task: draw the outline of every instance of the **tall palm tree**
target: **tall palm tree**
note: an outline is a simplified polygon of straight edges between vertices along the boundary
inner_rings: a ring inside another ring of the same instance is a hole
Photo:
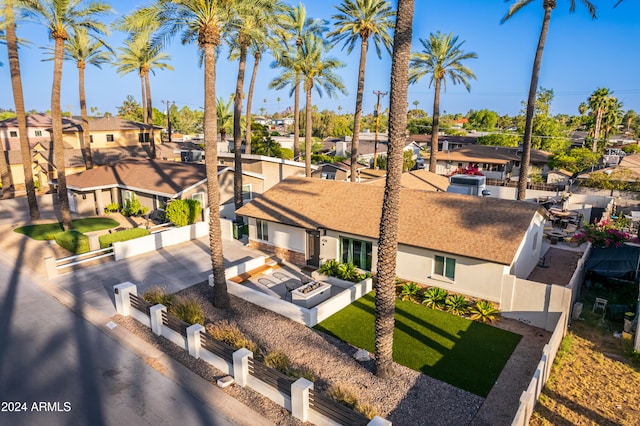
[[[219,132],[221,136],[221,141],[224,142],[226,138],[226,135],[229,130],[233,131],[233,114],[232,110],[233,106],[233,94],[226,103],[222,97],[217,99],[216,107],[217,111],[217,127]]]
[[[31,157],[31,150],[29,146],[27,134],[26,117],[18,51],[18,41],[15,30],[14,9],[14,4],[13,0],[5,0],[3,10],[5,22],[5,32],[9,61],[11,79],[14,102],[17,117],[21,153],[24,176],[30,215],[31,220],[36,220],[40,218],[40,214],[36,196]],[[3,189],[6,182],[3,180]],[[2,152],[4,155],[4,146]]]
[[[532,69],[532,73],[527,101],[525,120],[525,127],[523,139],[523,151],[519,176],[517,196],[518,201],[526,199],[526,193],[530,162],[533,125],[535,110],[536,95],[540,71],[541,63],[552,12],[556,6],[557,0],[542,0],[544,12],[544,16]],[[507,13],[501,20],[501,24],[508,20],[524,7],[533,2],[535,0],[514,0]],[[596,17],[596,10],[594,5],[588,0],[581,0],[588,10],[594,20]],[[576,0],[570,0],[570,12],[575,12]]]
[[[122,75],[132,72],[138,72],[141,80],[143,111],[143,121],[150,127],[150,156],[153,160],[156,156],[153,116],[152,100],[149,73],[155,74],[156,69],[160,70],[165,69],[173,70],[174,68],[167,62],[170,57],[167,53],[162,52],[162,46],[153,44],[151,39],[152,35],[150,31],[144,31],[137,34],[131,39],[125,41],[125,47],[119,48],[120,53],[117,58],[116,64],[118,65],[117,72]]]
[[[344,41],[343,49],[347,46],[347,54],[351,53],[358,40],[360,40],[360,57],[352,142],[351,147],[351,181],[355,182],[357,177],[356,173],[363,101],[366,58],[370,39],[373,40],[378,58],[381,58],[381,44],[390,52],[392,41],[389,33],[394,25],[393,19],[395,14],[389,2],[385,0],[344,0],[342,4],[336,7],[340,13],[333,16],[334,21],[334,30],[329,34],[334,44]]]
[[[307,18],[305,6],[301,2],[296,8],[289,8],[278,18],[279,26],[277,33],[284,43],[280,51],[275,51],[276,63],[280,61],[280,66],[286,68],[285,64],[292,66],[295,78],[293,82],[292,92],[294,96],[294,160],[299,160],[300,156],[300,147],[299,138],[300,122],[299,118],[300,110],[300,95],[301,73],[299,67],[296,67],[297,60],[301,55],[301,51],[304,37],[308,34],[319,35],[323,33],[327,30],[327,22],[321,19]]]
[[[64,59],[76,63],[79,75],[79,94],[83,134],[81,142],[81,148],[86,168],[89,169],[93,168],[93,163],[90,144],[90,139],[89,124],[86,101],[85,88],[85,69],[87,65],[93,65],[101,69],[101,64],[110,63],[113,52],[111,48],[101,40],[91,40],[85,29],[79,29],[71,36],[65,46],[66,51]]]
[[[462,50],[463,41],[458,43],[458,37],[451,33],[445,34],[438,32],[430,34],[429,40],[419,39],[424,49],[412,55],[409,73],[409,83],[414,84],[426,75],[431,75],[429,86],[434,85],[434,93],[431,141],[430,172],[435,173],[437,164],[438,140],[440,109],[440,94],[443,83],[445,91],[447,78],[455,85],[460,83],[470,92],[470,85],[468,80],[476,78],[473,72],[463,64],[465,60],[478,58],[476,54],[472,52],[467,53]]]
[[[328,58],[324,56],[327,49],[323,39],[317,36],[308,33],[304,38],[301,49],[301,60],[299,64],[305,92],[306,96],[305,113],[305,175],[311,178],[311,156],[312,134],[312,113],[313,109],[312,100],[312,92],[314,87],[319,96],[323,96],[323,91],[326,91],[329,97],[333,97],[337,90],[346,95],[345,87],[341,78],[333,71],[344,66],[345,64],[334,58]]]
[[[58,191],[58,200],[64,228],[69,229],[71,225],[71,215],[67,191],[62,128],[62,117],[60,101],[61,93],[62,65],[64,59],[65,43],[73,33],[81,29],[87,30],[89,34],[97,36],[107,34],[108,30],[105,24],[99,21],[100,16],[110,11],[112,7],[108,4],[94,1],[87,5],[82,4],[80,0],[19,0],[26,15],[37,20],[48,29],[50,38],[54,40],[55,46],[53,79],[51,101],[51,109],[55,167],[57,171]]]
[[[220,203],[217,169],[218,164],[217,143],[217,118],[215,85],[216,81],[215,67],[216,49],[221,45],[221,34],[224,24],[229,21],[231,12],[229,8],[233,3],[228,0],[157,0],[151,5],[137,10],[131,15],[130,24],[132,29],[141,30],[155,23],[158,25],[159,40],[169,40],[172,36],[180,34],[182,44],[196,43],[202,54],[202,62],[204,69],[204,121],[205,161],[207,181],[207,202],[210,210],[209,221],[209,238],[214,286],[213,305],[219,308],[229,308],[229,298],[226,284],[221,231],[218,210]]]
[[[266,1],[254,0],[250,2],[238,2],[234,10],[234,16],[227,25],[227,40],[232,49],[232,57],[237,56],[239,62],[234,101],[234,203],[236,210],[243,206],[242,189],[242,141],[241,124],[243,91],[246,67],[247,53],[252,40],[265,39],[268,33],[266,22],[274,19],[275,11],[283,9],[280,1]],[[250,140],[248,135],[246,143],[248,153],[250,153]],[[250,116],[246,126],[251,125]]]
[[[602,133],[601,128],[604,116],[608,111],[611,105],[609,100],[614,99],[616,103],[618,101],[613,97],[611,92],[606,88],[599,88],[591,94],[588,100],[588,106],[594,117],[594,123],[592,152],[597,152],[598,148],[598,141]]]
[[[617,128],[618,125],[621,124],[623,116],[623,105],[621,101],[614,97],[609,97],[604,113],[602,117],[602,126],[604,133],[604,140],[606,145],[609,141],[609,139],[612,131]]]
[[[391,378],[393,374],[393,341],[395,306],[395,286],[400,194],[400,184],[402,169],[404,143],[406,139],[406,131],[408,100],[408,86],[409,64],[411,53],[412,27],[414,0],[398,0],[392,59],[389,122],[389,139],[387,173],[381,217],[378,246],[375,306],[375,347],[376,375],[382,378]]]

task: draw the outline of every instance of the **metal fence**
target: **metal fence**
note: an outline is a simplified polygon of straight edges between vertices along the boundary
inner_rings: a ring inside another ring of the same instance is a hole
[[[153,305],[146,301],[142,297],[132,293],[129,294],[130,298],[131,306],[135,309],[149,316],[150,316],[150,309]]]
[[[353,426],[365,426],[371,421],[366,417],[350,408],[316,392],[313,389],[309,391],[309,397],[310,407],[319,413],[341,424]]]
[[[233,363],[233,354],[236,350],[236,349],[224,343],[213,338],[209,335],[205,333],[200,334],[201,343],[202,347],[227,362]]]
[[[291,385],[297,380],[286,375],[275,369],[268,367],[262,363],[251,358],[249,358],[249,371],[251,375],[282,392],[289,397],[291,396]]]

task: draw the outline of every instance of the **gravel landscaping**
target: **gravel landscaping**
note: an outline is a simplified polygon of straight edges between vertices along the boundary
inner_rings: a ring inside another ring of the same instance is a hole
[[[542,348],[549,338],[549,333],[525,325],[517,321],[503,319],[498,322],[499,327],[524,335],[489,395],[485,399],[400,365],[395,364],[395,377],[387,381],[373,375],[374,361],[359,362],[352,358],[357,349],[343,342],[231,295],[232,308],[226,312],[211,306],[212,290],[205,281],[183,290],[178,294],[195,297],[201,302],[208,322],[226,321],[235,324],[264,350],[284,352],[295,366],[312,370],[316,376],[315,388],[321,392],[333,385],[345,385],[354,391],[360,402],[374,406],[379,415],[399,425],[509,425],[517,408],[520,395],[530,380],[541,355]],[[214,382],[224,374],[202,361],[193,359],[183,350],[164,339],[156,337],[145,327],[130,318],[119,317],[115,319],[133,332],[149,340],[208,380]],[[302,424],[284,409],[252,391],[233,385],[224,390],[277,424],[290,425]]]

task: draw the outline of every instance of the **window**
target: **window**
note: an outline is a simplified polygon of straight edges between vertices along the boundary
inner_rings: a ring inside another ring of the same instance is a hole
[[[535,232],[532,244],[532,250],[535,251],[537,249],[538,233],[539,232]]]
[[[128,190],[123,190],[122,194],[123,200],[124,203],[129,202],[131,202],[133,198],[133,192]]]
[[[268,241],[268,222],[261,220],[257,219],[256,221],[257,233],[257,237],[259,240]]]
[[[18,132],[16,131],[10,131],[9,134],[10,132],[10,137],[18,137]]]
[[[139,142],[149,142],[150,140],[150,134],[148,133],[139,133]]]
[[[90,143],[93,143],[94,142],[93,137],[93,135],[90,135]]]
[[[163,211],[165,210],[167,205],[169,201],[169,198],[167,197],[160,196],[156,196],[156,201],[157,209]]]
[[[106,141],[109,142],[114,142],[114,135],[112,134],[107,134],[106,137]]]
[[[243,201],[252,200],[252,185],[250,184],[243,184],[242,187],[242,199]]]
[[[450,280],[455,280],[455,269],[456,263],[455,259],[436,255],[434,265],[434,275],[446,278]]]
[[[198,201],[200,204],[200,206],[204,208],[205,203],[204,202],[204,192],[197,192],[199,193],[194,193],[191,198]]]
[[[343,263],[352,263],[357,267],[370,272],[372,265],[372,242],[365,241],[349,238],[341,237],[341,258]]]
[[[334,172],[322,172],[321,175],[321,179],[331,180],[335,180],[336,178],[336,173]]]
[[[40,130],[35,130],[35,132],[34,132],[36,137],[41,137],[42,135],[42,131]]]

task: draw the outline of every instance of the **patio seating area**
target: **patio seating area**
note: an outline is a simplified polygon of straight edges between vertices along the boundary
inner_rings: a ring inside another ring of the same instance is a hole
[[[553,207],[548,210],[549,214],[549,217],[544,229],[544,237],[550,244],[554,245],[560,242],[564,243],[571,244],[571,240],[576,231],[580,228],[583,217],[582,213]]]

